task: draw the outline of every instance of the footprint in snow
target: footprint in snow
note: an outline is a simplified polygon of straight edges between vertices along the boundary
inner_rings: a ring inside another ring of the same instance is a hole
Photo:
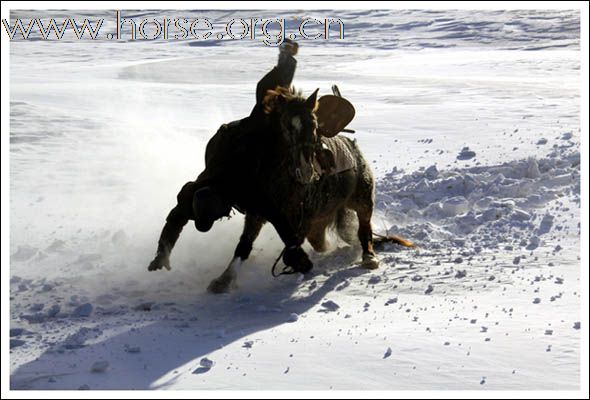
[[[389,347],[388,347],[383,357],[383,359],[385,359],[391,356],[392,352],[392,349]]]
[[[325,302],[320,305],[324,308],[320,310],[318,311],[320,312],[324,312],[324,313],[337,311],[340,307],[338,304],[330,300],[329,300]]]

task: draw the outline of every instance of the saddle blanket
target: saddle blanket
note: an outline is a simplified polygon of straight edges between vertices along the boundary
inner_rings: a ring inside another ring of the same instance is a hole
[[[331,152],[334,160],[335,167],[329,171],[325,171],[316,160],[315,164],[316,170],[323,174],[337,174],[357,167],[350,144],[348,138],[340,137],[327,138],[323,137],[321,139],[324,148]]]

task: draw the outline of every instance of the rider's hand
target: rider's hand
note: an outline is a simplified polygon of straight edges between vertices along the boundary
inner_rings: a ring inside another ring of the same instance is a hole
[[[280,51],[288,54],[292,56],[296,55],[298,51],[298,45],[296,42],[289,39],[284,39],[283,43],[281,43],[280,47]]]

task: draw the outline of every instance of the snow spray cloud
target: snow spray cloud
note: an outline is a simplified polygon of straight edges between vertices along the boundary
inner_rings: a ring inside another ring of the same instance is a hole
[[[145,300],[160,301],[159,287],[176,287],[189,299],[197,293],[203,293],[211,280],[221,273],[231,258],[241,232],[243,218],[239,213],[229,220],[220,221],[206,234],[197,232],[192,223],[186,226],[171,258],[173,271],[148,272],[147,267],[156,249],[158,237],[169,211],[176,204],[176,195],[184,183],[193,179],[203,167],[204,143],[214,131],[207,122],[197,129],[183,129],[171,122],[182,120],[180,112],[176,113],[172,107],[150,101],[152,92],[144,88],[137,91],[126,91],[126,101],[108,102],[92,107],[93,116],[122,115],[126,118],[104,119],[104,124],[92,127],[92,139],[85,139],[87,146],[93,148],[92,155],[84,155],[82,150],[74,149],[68,152],[67,159],[85,167],[72,168],[65,179],[57,170],[52,171],[61,184],[39,187],[36,196],[42,196],[43,212],[29,212],[24,216],[18,210],[29,202],[28,175],[17,179],[18,188],[13,192],[16,217],[10,234],[13,243],[11,273],[36,284],[42,282],[60,287],[63,296],[86,296],[91,303],[101,295],[116,296],[116,303],[140,302],[133,293],[149,293]],[[265,267],[280,249],[272,246],[263,262]],[[59,165],[64,154],[55,150],[51,155]],[[215,104],[205,112],[214,116]],[[266,248],[263,237],[256,245]],[[103,97],[110,89],[103,84]],[[62,107],[70,109],[71,103],[63,102]],[[85,76],[86,82],[96,83],[92,78]]]
[[[344,39],[344,24],[340,18],[293,18],[296,22],[291,33],[287,32],[287,18],[232,18],[227,21],[216,23],[205,17],[199,17],[191,19],[183,18],[154,17],[139,19],[131,16],[125,17],[119,9],[115,13],[114,31],[104,32],[105,18],[100,18],[95,21],[84,18],[82,22],[73,17],[66,17],[60,20],[55,18],[44,19],[36,17],[28,19],[17,18],[11,23],[4,18],[2,21],[5,31],[11,41],[35,39],[52,40],[61,40],[73,34],[77,40],[128,40],[132,41],[141,40],[256,40],[262,37],[262,42],[268,46],[279,46],[285,38],[311,40]]]
[[[28,121],[29,125],[14,124],[12,135],[24,139],[12,143],[12,163],[11,274],[34,283],[55,285],[66,299],[74,295],[87,297],[89,302],[103,295],[116,296],[116,303],[133,304],[140,301],[134,293],[146,293],[145,301],[161,301],[159,289],[175,287],[174,296],[193,298],[198,293],[204,293],[209,282],[223,271],[231,259],[242,229],[243,216],[237,213],[229,220],[218,221],[208,233],[197,232],[192,223],[187,224],[171,258],[172,271],[147,272],[147,267],[155,252],[159,235],[168,213],[176,203],[176,195],[184,183],[194,179],[203,168],[205,146],[220,124],[236,116],[235,106],[231,110],[221,102],[214,101],[203,91],[187,91],[177,96],[150,82],[168,75],[171,63],[164,62],[140,62],[122,66],[118,63],[105,63],[101,68],[89,68],[72,62],[56,69],[60,61],[49,52],[50,66],[40,64],[28,70],[21,70],[22,79],[13,78],[13,87],[18,90],[22,81],[34,84],[46,76],[45,71],[54,70],[53,77],[59,84],[53,90],[64,95],[59,102],[14,102],[13,114]],[[248,264],[248,268],[268,269],[281,248],[272,227],[267,227],[255,245],[264,252]],[[174,78],[185,83],[194,80],[194,69],[175,70]],[[85,95],[73,90],[78,85],[89,85],[96,90],[94,99],[84,101]],[[124,45],[109,54],[113,58],[128,57],[132,46]],[[28,142],[32,125],[44,133],[34,142]],[[196,108],[187,110],[186,104],[193,104],[197,100],[203,100]],[[21,145],[28,148],[26,155],[19,152]],[[145,58],[148,50],[140,49]],[[166,101],[152,101],[162,97]],[[89,107],[77,108],[82,103]]]

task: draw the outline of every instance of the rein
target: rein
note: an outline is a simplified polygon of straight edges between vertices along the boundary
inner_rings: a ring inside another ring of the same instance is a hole
[[[287,148],[291,156],[290,160],[285,158],[284,163],[290,163],[295,165],[289,165],[288,169],[290,174],[300,183],[309,183],[304,181],[301,171],[301,169],[297,164],[297,157],[301,155],[301,150],[311,148],[313,155],[314,160],[318,151],[322,149],[321,139],[318,138],[315,142],[311,143],[299,143],[289,144]],[[310,166],[315,172],[315,174],[319,174],[314,166],[313,159]],[[289,166],[290,167],[294,167],[293,171]]]
[[[275,271],[278,264],[278,263],[284,254],[287,249],[285,246],[275,261],[272,267],[271,272],[272,276],[276,278],[282,275],[288,275],[295,274],[297,271],[291,267],[285,265],[280,273],[276,274]],[[293,246],[291,247],[295,247],[297,246]]]

